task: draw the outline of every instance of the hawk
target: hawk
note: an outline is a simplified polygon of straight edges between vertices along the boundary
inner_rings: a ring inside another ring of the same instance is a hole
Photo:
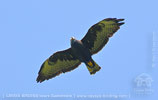
[[[87,33],[82,40],[78,40],[73,37],[70,39],[71,47],[65,50],[61,51],[59,51],[50,56],[42,65],[39,71],[36,81],[41,83],[42,82],[46,80],[50,79],[62,73],[64,73],[72,70],[78,67],[81,63],[85,63],[86,66],[91,75],[94,74],[102,68],[92,59],[92,55],[93,55],[99,52],[105,45],[108,41],[110,37],[112,37],[115,32],[120,28],[120,26],[124,24],[124,22],[121,22],[125,19],[109,18],[107,18],[97,23],[90,28]]]

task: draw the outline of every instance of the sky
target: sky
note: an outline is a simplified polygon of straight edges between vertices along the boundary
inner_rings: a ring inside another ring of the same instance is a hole
[[[0,59],[0,98],[7,100],[35,99],[39,100],[48,99],[68,100],[81,99],[86,100],[88,99],[93,100],[97,99],[124,100],[156,100],[158,97],[158,64],[156,60],[158,61],[158,20],[157,7],[158,1],[156,0],[77,0],[5,0],[0,0]],[[61,51],[70,47],[70,39],[72,36],[79,40],[83,38],[86,33],[91,26],[106,18],[125,18],[125,24],[121,26],[120,30],[111,37],[107,45],[97,54],[91,57],[103,68],[94,75],[90,75],[84,63],[74,70],[58,76],[42,83],[38,83],[35,81],[42,63],[50,56],[57,51]],[[147,79],[151,79],[152,81],[147,80],[148,84],[139,77],[147,75]],[[138,86],[138,82],[143,81],[143,85]],[[139,79],[139,81],[135,80]]]

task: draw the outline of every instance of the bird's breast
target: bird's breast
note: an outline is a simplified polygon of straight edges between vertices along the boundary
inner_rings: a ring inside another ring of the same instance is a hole
[[[71,44],[71,47],[75,56],[79,59],[84,62],[87,61],[89,61],[91,58],[91,54],[89,50],[89,49],[86,48],[82,43],[82,42],[77,40],[76,42],[75,40],[75,42]]]

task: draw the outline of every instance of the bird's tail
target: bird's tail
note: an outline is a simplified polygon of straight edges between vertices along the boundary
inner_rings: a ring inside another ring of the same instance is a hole
[[[93,73],[94,74],[102,68],[93,60],[90,60],[90,61],[86,63],[86,65],[88,69],[88,70],[92,76]]]

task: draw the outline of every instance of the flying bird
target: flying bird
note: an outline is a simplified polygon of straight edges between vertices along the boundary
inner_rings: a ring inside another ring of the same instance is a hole
[[[124,24],[124,22],[120,22],[124,20],[124,19],[111,18],[107,18],[97,23],[91,27],[90,28],[87,33],[82,40],[78,40],[73,37],[72,37],[70,41],[71,47],[65,50],[61,51],[59,51],[50,56],[42,65],[39,71],[36,81],[41,83],[42,82],[46,80],[50,79],[62,73],[64,73],[72,70],[78,67],[81,63],[85,63],[86,66],[91,75],[94,74],[102,68],[92,59],[92,55],[93,55],[99,52],[105,45],[108,41],[110,37],[112,37],[115,32],[120,28],[120,26]]]

